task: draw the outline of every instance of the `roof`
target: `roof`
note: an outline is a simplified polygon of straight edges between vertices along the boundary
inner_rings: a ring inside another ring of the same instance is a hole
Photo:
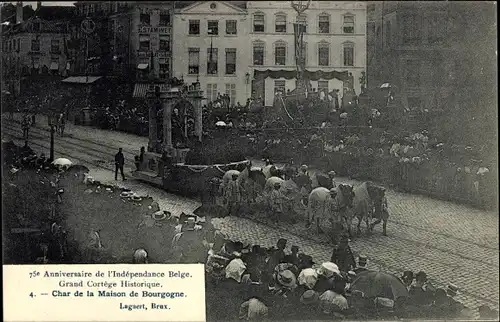
[[[35,11],[35,15],[40,18],[46,20],[68,20],[76,16],[76,7],[72,6],[43,6]]]
[[[101,76],[71,76],[61,81],[64,83],[72,83],[85,84],[89,84],[93,83],[99,79],[103,77]]]
[[[65,21],[58,20],[50,21],[42,19],[38,17],[33,17],[33,18],[23,22],[19,24],[13,24],[6,27],[4,32],[7,34],[12,33],[30,33],[34,32],[33,27],[35,23],[40,23],[40,29],[39,33],[63,33],[67,32],[66,29],[66,25]]]

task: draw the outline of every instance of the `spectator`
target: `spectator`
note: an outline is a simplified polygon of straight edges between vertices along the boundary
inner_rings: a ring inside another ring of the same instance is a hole
[[[126,179],[124,175],[124,156],[122,150],[122,148],[119,148],[119,150],[117,154],[115,156],[115,180],[118,180],[118,171],[120,171],[123,181],[127,180]]]

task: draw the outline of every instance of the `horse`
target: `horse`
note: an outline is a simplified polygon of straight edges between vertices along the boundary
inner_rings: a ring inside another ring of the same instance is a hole
[[[354,202],[353,210],[348,217],[348,230],[349,236],[352,236],[351,231],[352,222],[355,216],[358,220],[357,228],[358,234],[361,233],[361,228],[359,228],[364,217],[367,228],[367,233],[372,231],[373,227],[370,223],[373,215],[374,209],[383,209],[382,205],[385,194],[385,188],[376,185],[370,182],[364,182],[354,188]]]
[[[328,218],[332,218],[333,214],[331,212],[335,211],[338,212],[339,219],[344,220],[348,217],[348,213],[353,206],[353,203],[355,194],[351,185],[341,184],[336,188],[337,192],[335,198],[335,203],[338,210],[329,209],[329,204],[332,200],[331,194],[329,189],[322,187],[318,187],[312,190],[308,197],[307,220],[307,227],[311,224],[314,219],[317,227],[318,233],[322,233],[323,231],[321,227],[322,225],[321,221]],[[315,214],[320,214],[319,216]]]

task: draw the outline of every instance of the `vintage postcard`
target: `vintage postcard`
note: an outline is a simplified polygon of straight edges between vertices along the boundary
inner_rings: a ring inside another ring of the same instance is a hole
[[[105,321],[366,320],[498,320],[499,307],[497,49],[497,2],[488,1],[9,1],[1,3],[2,219],[4,317],[5,321]]]

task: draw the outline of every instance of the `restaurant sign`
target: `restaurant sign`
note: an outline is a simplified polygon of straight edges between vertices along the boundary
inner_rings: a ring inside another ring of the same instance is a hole
[[[170,52],[160,51],[156,52],[153,52],[153,57],[163,58],[167,58],[170,57]],[[151,51],[139,51],[138,53],[138,57],[141,58],[150,58],[151,56]]]
[[[148,34],[152,33],[169,34],[171,33],[171,27],[157,27],[143,26],[139,26],[138,28],[138,32],[141,33]]]

